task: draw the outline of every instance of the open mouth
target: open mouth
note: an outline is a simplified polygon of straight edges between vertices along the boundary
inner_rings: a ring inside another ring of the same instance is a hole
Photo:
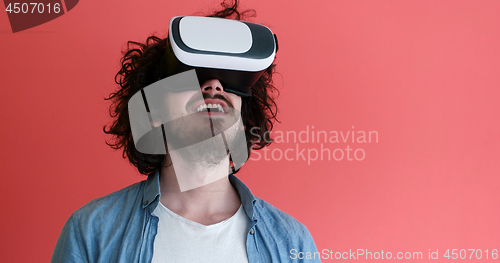
[[[191,109],[194,113],[203,114],[213,115],[215,116],[219,115],[224,116],[230,113],[231,109],[229,104],[225,101],[221,99],[213,98],[206,98],[208,99],[200,100],[196,103],[195,103]]]
[[[221,104],[214,104],[208,103],[210,104],[202,104],[197,107],[194,111],[198,113],[198,112],[202,112],[219,113],[226,113],[226,111],[224,111],[224,109]]]

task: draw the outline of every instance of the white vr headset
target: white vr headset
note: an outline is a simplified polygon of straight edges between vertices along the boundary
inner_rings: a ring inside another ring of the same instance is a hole
[[[273,62],[278,48],[277,37],[270,29],[262,25],[229,19],[208,17],[184,16],[180,16],[171,18],[169,28],[169,39],[164,58],[158,69],[159,73],[159,79],[177,74],[195,68],[200,84],[209,79],[217,79],[222,83],[224,90],[244,97],[252,95],[251,88],[257,81],[263,73]]]

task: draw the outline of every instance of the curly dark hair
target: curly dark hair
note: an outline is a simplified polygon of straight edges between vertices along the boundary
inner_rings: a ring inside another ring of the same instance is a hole
[[[120,85],[120,89],[104,99],[113,101],[108,112],[114,121],[107,130],[107,124],[103,128],[104,133],[113,135],[114,142],[105,142],[114,149],[119,149],[123,147],[123,158],[128,158],[131,164],[135,166],[141,174],[148,175],[161,168],[165,154],[144,154],[136,150],[133,139],[129,121],[128,106],[129,99],[143,88],[157,81],[155,73],[156,67],[160,62],[168,43],[168,37],[162,38],[152,35],[146,39],[145,43],[127,41],[127,50],[123,52],[121,60],[121,68],[115,77],[115,82]],[[242,107],[241,112],[247,143],[248,157],[252,149],[261,149],[269,145],[272,141],[269,134],[273,127],[273,121],[277,121],[277,106],[274,99],[279,96],[279,92],[274,86],[272,80],[276,65],[274,64],[267,68],[252,88],[252,98],[242,98]],[[255,10],[248,10],[241,12],[237,10],[238,6],[237,0],[231,4],[221,3],[223,9],[207,16],[241,20],[246,14],[255,14]],[[232,170],[235,174],[239,170]]]

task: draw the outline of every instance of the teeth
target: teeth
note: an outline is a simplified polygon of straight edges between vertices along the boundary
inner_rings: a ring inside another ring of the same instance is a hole
[[[210,104],[210,102],[207,106],[207,104],[203,104],[199,106],[195,109],[195,112],[200,112],[207,108],[212,109],[216,109],[220,112],[224,113],[224,110],[220,104]]]

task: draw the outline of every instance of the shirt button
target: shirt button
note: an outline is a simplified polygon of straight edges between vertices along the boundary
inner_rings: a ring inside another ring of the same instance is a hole
[[[254,229],[252,229],[254,228],[250,229],[250,234],[253,235],[254,233]]]
[[[143,205],[147,205],[149,202],[147,200],[143,202]]]

